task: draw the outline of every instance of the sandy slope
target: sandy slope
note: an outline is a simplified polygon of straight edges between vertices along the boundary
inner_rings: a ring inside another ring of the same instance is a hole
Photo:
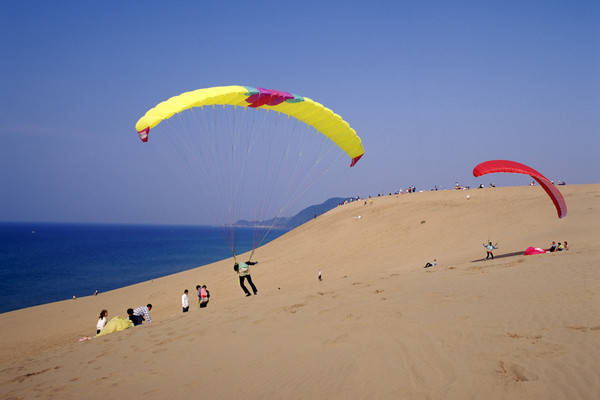
[[[91,399],[126,395],[130,398],[156,399],[207,396],[214,398],[260,398],[557,399],[600,399],[600,185],[561,186],[569,208],[567,219],[559,220],[550,201],[539,187],[525,187],[419,193],[375,199],[370,206],[360,202],[336,208],[256,251],[260,263],[251,272],[260,296],[243,297],[229,260],[92,297],[50,304],[0,315],[0,398],[24,398]],[[154,304],[154,323],[78,344],[78,337],[93,334],[98,310],[107,308],[112,317],[146,301]],[[184,287],[192,290],[197,283],[207,284],[213,294],[208,309],[193,308],[187,316],[180,313],[180,295]],[[543,246],[567,239],[571,246],[570,252],[531,256],[517,255],[528,246]],[[495,261],[481,261],[485,254],[481,243],[489,238],[500,244]],[[435,257],[441,265],[425,270],[422,265]],[[315,279],[319,268],[325,274],[323,283]]]

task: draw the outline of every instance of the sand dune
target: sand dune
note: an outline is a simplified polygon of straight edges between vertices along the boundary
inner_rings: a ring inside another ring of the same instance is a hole
[[[430,192],[376,198],[372,204],[354,203],[336,208],[257,250],[252,276],[260,295],[246,298],[238,286],[231,259],[87,298],[83,298],[0,314],[0,399],[38,398],[91,399],[121,396],[152,399],[210,396],[214,398],[441,399],[600,399],[600,185],[574,185],[561,187],[569,208],[567,217],[559,221],[550,200],[538,186]],[[124,314],[127,307],[153,302],[153,323],[80,343],[77,338],[94,334],[98,311],[107,307],[111,316]],[[205,310],[193,306],[186,316],[180,312],[180,294],[185,287],[191,290],[199,282],[211,288],[211,302]],[[547,247],[551,240],[570,242],[570,251],[533,256],[519,255],[528,246]],[[484,261],[483,240],[499,241],[496,260]],[[424,263],[437,257],[439,266],[423,270]],[[323,271],[324,282],[317,281],[317,271]]]

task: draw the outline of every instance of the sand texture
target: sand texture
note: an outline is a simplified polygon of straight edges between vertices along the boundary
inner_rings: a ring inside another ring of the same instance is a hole
[[[552,203],[540,187],[517,187],[416,193],[377,198],[365,207],[362,201],[338,207],[257,250],[252,275],[260,295],[244,298],[229,260],[93,296],[39,306],[0,315],[0,399],[100,399],[111,398],[178,399],[198,397],[224,399],[600,399],[600,185],[567,185],[560,188],[568,205],[568,217],[559,221]],[[79,343],[80,336],[93,336],[99,310],[107,308],[110,316],[125,315],[126,308],[153,302],[153,323]],[[547,247],[551,241],[569,241],[570,251],[530,256],[521,255],[527,246]],[[208,308],[197,308],[193,287],[206,283],[212,294]],[[494,261],[486,261],[482,242],[489,239],[500,244]],[[192,305],[189,314],[181,314],[180,295],[188,287]],[[438,267],[423,269],[424,263],[437,257]],[[324,281],[317,281],[318,270],[323,271]]]

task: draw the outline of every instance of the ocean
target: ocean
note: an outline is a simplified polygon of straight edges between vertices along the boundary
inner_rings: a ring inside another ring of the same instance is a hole
[[[37,223],[0,223],[0,313],[55,301],[90,295],[96,290],[102,292],[175,273],[231,257],[231,251],[222,228],[205,226],[169,226]],[[234,228],[237,252],[242,253],[252,248],[254,228]],[[265,243],[283,234],[286,230],[273,230],[268,233]]]

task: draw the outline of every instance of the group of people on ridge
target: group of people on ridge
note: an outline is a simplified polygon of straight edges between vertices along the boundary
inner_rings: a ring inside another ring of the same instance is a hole
[[[551,247],[546,250],[549,252],[561,251],[565,251],[569,250],[568,244],[566,240],[564,243],[558,242],[558,244],[554,241],[552,241]]]

